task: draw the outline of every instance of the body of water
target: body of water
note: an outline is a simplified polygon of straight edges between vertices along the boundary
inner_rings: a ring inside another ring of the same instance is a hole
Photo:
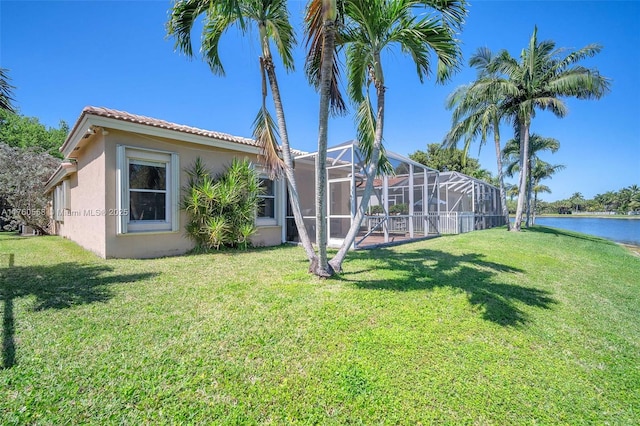
[[[604,218],[578,217],[569,217],[537,217],[535,223],[537,225],[553,227],[592,235],[623,243],[631,244],[640,246],[640,220]]]

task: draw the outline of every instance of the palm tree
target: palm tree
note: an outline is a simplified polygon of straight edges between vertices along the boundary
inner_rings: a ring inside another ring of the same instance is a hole
[[[615,210],[618,204],[617,195],[614,191],[609,191],[603,194],[598,194],[594,197],[594,201],[598,203],[605,212],[608,212],[612,210]]]
[[[266,165],[275,174],[283,170],[286,176],[291,205],[300,240],[306,252],[311,264],[315,263],[316,256],[304,225],[293,168],[293,161],[290,149],[284,111],[270,45],[274,44],[287,71],[294,69],[292,52],[296,42],[294,31],[289,21],[289,15],[285,0],[180,0],[174,4],[167,26],[168,34],[175,38],[176,48],[188,56],[193,57],[191,33],[195,22],[203,14],[205,20],[202,37],[202,54],[214,74],[224,75],[224,69],[220,59],[218,48],[221,37],[230,27],[237,25],[245,33],[250,23],[257,26],[261,49],[260,64],[262,80],[262,105],[254,123],[254,134],[262,149]],[[267,92],[267,80],[270,87],[277,119],[277,131],[266,104]],[[282,159],[278,156],[277,135],[279,135],[282,145],[281,149]]]
[[[551,178],[556,172],[565,168],[565,165],[553,165],[541,160],[537,160],[530,173],[532,182],[531,187],[534,196],[533,201],[533,205],[531,209],[531,220],[530,225],[535,225],[536,211],[537,213],[538,195],[540,193],[551,193],[551,189],[547,186],[540,183],[542,180]]]
[[[308,4],[305,19],[307,45],[309,49],[306,62],[306,72],[311,84],[319,91],[320,99],[318,137],[318,150],[315,160],[316,230],[316,242],[318,249],[317,263],[311,265],[310,271],[321,277],[331,276],[334,272],[328,262],[327,249],[327,226],[326,219],[327,215],[326,196],[327,185],[326,166],[326,159],[328,143],[328,121],[331,107],[335,113],[343,112],[346,108],[338,87],[339,70],[336,46],[337,29],[339,14],[337,0],[311,0]]]
[[[530,135],[529,156],[527,164],[527,172],[526,215],[526,226],[530,226],[531,210],[531,198],[533,191],[534,181],[532,172],[537,163],[541,161],[537,154],[543,151],[549,151],[553,153],[557,152],[560,146],[559,141],[553,138],[542,137],[534,133]],[[512,177],[516,171],[520,171],[520,139],[516,138],[508,141],[502,153],[507,164],[506,169],[508,176]]]
[[[461,54],[454,32],[461,26],[466,13],[465,1],[372,0],[354,0],[344,2],[345,23],[339,29],[339,41],[346,49],[346,59],[348,74],[348,91],[350,99],[358,106],[357,116],[359,145],[365,157],[367,181],[355,217],[339,251],[329,263],[333,270],[339,272],[347,252],[354,242],[365,214],[373,188],[374,177],[379,170],[388,171],[387,163],[380,161],[384,154],[382,142],[383,138],[386,87],[383,69],[382,52],[396,45],[413,59],[420,82],[430,74],[432,65],[431,54],[435,53],[437,60],[436,81],[445,82],[458,66]],[[413,14],[418,10],[429,7],[433,9],[440,15]],[[376,106],[375,111],[372,107],[370,89],[375,93]]]
[[[630,211],[636,212],[640,210],[640,189],[637,185],[633,185],[630,187],[631,193],[632,191],[631,199],[629,203],[628,207]]]
[[[575,64],[584,59],[591,57],[600,52],[602,47],[596,44],[592,44],[564,56],[565,49],[556,49],[553,41],[537,41],[537,27],[534,28],[528,47],[522,50],[519,62],[503,49],[487,67],[488,72],[502,75],[502,77],[488,77],[480,84],[486,97],[498,96],[502,98],[501,105],[504,114],[512,118],[520,140],[520,164],[527,164],[529,156],[530,125],[537,109],[550,111],[558,117],[563,118],[567,112],[566,104],[562,98],[573,97],[580,99],[599,99],[609,91],[610,81],[599,73],[597,69],[591,69]],[[520,167],[519,195],[513,231],[520,231],[527,189],[527,167]]]
[[[618,192],[618,199],[619,205],[618,209],[623,213],[635,210],[637,207],[637,202],[640,195],[640,187],[637,185],[631,185],[631,186],[624,188]]]
[[[446,136],[442,146],[451,147],[456,146],[459,141],[464,139],[464,152],[466,157],[472,141],[480,136],[480,147],[485,144],[488,134],[493,133],[495,151],[496,155],[499,187],[503,214],[508,230],[510,225],[503,171],[501,150],[500,123],[506,118],[500,107],[501,98],[495,93],[489,93],[489,96],[481,96],[475,84],[459,86],[449,97],[446,105],[448,109],[453,109],[452,128]],[[493,59],[492,52],[486,48],[479,48],[469,61],[469,65],[475,67],[478,71],[478,78],[497,77],[489,73],[487,68]]]
[[[13,89],[16,88],[9,83],[11,79],[8,75],[8,70],[0,67],[0,110],[5,110],[9,112],[14,113],[15,109],[12,103],[14,101],[13,94]]]
[[[517,197],[519,189],[517,185],[508,183],[506,185],[505,183],[505,188],[506,192],[509,197],[509,201],[513,201],[514,198]]]
[[[573,194],[572,195],[569,199],[570,202],[575,209],[576,212],[580,210],[580,206],[585,203],[583,202],[585,201],[583,195],[579,192],[577,192]]]

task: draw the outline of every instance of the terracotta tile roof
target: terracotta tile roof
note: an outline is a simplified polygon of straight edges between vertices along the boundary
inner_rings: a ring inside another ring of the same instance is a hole
[[[252,139],[230,135],[225,133],[211,131],[174,123],[145,116],[132,114],[122,111],[100,107],[87,106],[83,109],[81,117],[88,114],[108,118],[120,120],[128,122],[146,125],[164,129],[177,131],[211,138],[226,141],[238,143],[253,146],[257,146],[256,140]]]
[[[408,178],[407,176],[402,176],[398,177],[388,177],[388,187],[391,188],[401,184],[407,182]],[[383,186],[383,179],[377,177],[374,181],[374,188],[379,188]],[[367,184],[364,180],[357,183],[356,187],[363,187]]]

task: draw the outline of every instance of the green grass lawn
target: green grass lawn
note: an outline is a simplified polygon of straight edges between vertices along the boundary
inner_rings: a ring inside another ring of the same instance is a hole
[[[320,281],[307,274],[303,249],[291,246],[150,260],[103,260],[58,237],[23,238],[0,233],[0,308],[3,313],[2,368],[0,372],[0,424],[290,424],[411,424],[426,423],[519,424],[631,424],[640,421],[640,259],[616,244],[570,232],[539,227],[516,234],[497,229],[435,239],[389,248],[351,253],[340,278]]]

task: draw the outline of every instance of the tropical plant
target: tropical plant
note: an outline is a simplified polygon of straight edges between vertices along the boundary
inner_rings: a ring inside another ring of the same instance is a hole
[[[597,210],[602,210],[608,212],[616,209],[618,205],[617,193],[613,191],[608,191],[603,194],[598,194],[594,197],[594,201],[600,206],[602,207]]]
[[[259,176],[252,165],[248,160],[234,159],[225,172],[217,176],[213,176],[211,172],[207,170],[202,160],[198,157],[194,163],[186,172],[189,177],[188,184],[183,190],[182,207],[187,213],[189,217],[186,227],[186,233],[195,242],[197,249],[219,249],[223,247],[233,247],[246,248],[250,243],[249,237],[255,233],[255,213],[258,206],[260,189]]]
[[[392,214],[405,215],[409,213],[409,206],[406,204],[402,203],[400,204],[395,204],[389,207],[389,213]]]
[[[583,196],[580,192],[574,192],[569,199],[570,202],[575,212],[576,212],[580,211],[580,207],[584,204],[585,200]]]
[[[517,197],[519,189],[517,185],[508,183],[505,186],[506,192],[509,197],[509,201],[513,201],[514,198]]]
[[[335,114],[345,111],[346,107],[338,87],[339,72],[338,57],[336,49],[336,43],[338,19],[343,16],[337,9],[342,6],[343,1],[331,0],[309,0],[305,17],[305,30],[308,50],[305,69],[309,81],[319,93],[318,148],[315,163],[316,242],[318,248],[318,256],[315,264],[311,265],[310,271],[321,277],[331,276],[334,272],[328,263],[327,246],[327,217],[326,194],[327,189],[326,160],[328,141],[328,122],[331,108]]]
[[[505,112],[501,108],[501,98],[498,92],[486,92],[479,83],[460,86],[448,97],[446,105],[448,109],[453,109],[452,128],[446,136],[442,145],[450,148],[455,146],[464,139],[463,155],[466,159],[471,142],[480,136],[480,148],[485,144],[489,134],[493,134],[498,174],[498,184],[500,192],[502,211],[508,230],[510,226],[509,213],[507,206],[507,195],[504,180],[501,149],[500,123],[506,119]],[[488,72],[488,67],[493,59],[493,53],[488,48],[479,48],[469,61],[469,65],[477,69],[479,82],[487,78],[494,78],[498,75]]]
[[[378,204],[370,206],[369,207],[369,214],[371,215],[384,214],[384,208],[382,205]]]
[[[560,147],[560,143],[557,139],[545,137],[532,133],[529,139],[529,154],[527,163],[527,174],[526,213],[526,226],[531,226],[531,198],[533,194],[533,187],[536,183],[532,172],[540,161],[539,154],[544,151],[549,151],[552,153],[556,153]],[[520,138],[517,137],[510,140],[506,143],[502,153],[503,159],[506,163],[506,174],[511,177],[520,169]],[[558,170],[565,167],[561,166]]]
[[[445,82],[459,64],[461,54],[454,33],[461,27],[466,13],[465,1],[371,0],[353,0],[342,3],[343,21],[337,29],[337,40],[346,50],[349,98],[357,105],[358,139],[360,148],[365,155],[367,181],[352,224],[337,254],[328,264],[326,269],[329,273],[341,271],[342,263],[359,230],[366,211],[373,188],[374,177],[387,163],[379,161],[384,158],[383,139],[385,100],[385,82],[382,60],[382,52],[396,45],[414,61],[420,82],[430,74],[432,66],[431,54],[435,53],[437,60],[436,81]],[[326,147],[326,128],[331,96],[331,82],[335,80],[335,55],[330,43],[336,28],[335,2],[327,1],[322,30],[317,30],[319,21],[308,20],[307,30],[313,36],[323,34],[322,61],[308,61],[307,71],[313,82],[313,77],[319,77],[321,92],[321,107],[318,164],[326,157],[320,150],[320,145]],[[321,211],[317,216],[318,225],[326,223],[326,212]],[[326,190],[326,179],[319,179],[318,192]],[[317,240],[319,246],[326,245],[326,233]],[[431,7],[433,13],[414,13]],[[376,109],[371,105],[372,91],[375,97]],[[315,22],[316,26],[311,31],[309,22]],[[320,175],[324,176],[325,171],[319,168]],[[318,54],[311,54],[310,58],[317,58]]]
[[[601,75],[597,69],[592,69],[576,64],[582,60],[593,56],[600,52],[602,48],[599,44],[592,44],[565,55],[566,49],[556,49],[554,41],[537,41],[537,27],[534,28],[528,47],[522,50],[519,61],[515,59],[504,49],[485,67],[490,75],[477,82],[478,88],[477,92],[479,97],[489,99],[499,98],[501,112],[512,121],[520,140],[520,164],[527,164],[529,157],[530,124],[537,110],[548,110],[558,117],[564,117],[568,111],[563,98],[574,97],[581,99],[599,99],[609,91],[610,81]],[[528,167],[520,167],[519,195],[513,231],[520,231],[528,185]]]
[[[10,78],[8,75],[8,69],[2,68],[0,66],[0,110],[4,110],[13,113],[17,112],[16,111],[13,105],[14,100],[13,95],[13,90],[15,87],[10,84]]]
[[[312,265],[315,264],[316,255],[307,233],[299,203],[298,191],[293,169],[293,159],[290,148],[283,104],[281,98],[272,52],[271,45],[274,45],[287,71],[292,71],[294,67],[292,52],[295,44],[295,33],[289,21],[286,0],[179,0],[173,5],[167,28],[168,34],[175,38],[175,47],[190,57],[194,57],[191,35],[194,24],[199,17],[204,15],[204,22],[201,46],[203,57],[214,74],[224,75],[224,70],[219,54],[219,43],[223,34],[232,26],[238,26],[244,34],[253,25],[257,27],[261,49],[259,60],[262,80],[262,103],[254,123],[254,136],[262,148],[264,165],[270,169],[273,175],[283,171],[286,177],[290,203],[300,240]],[[276,117],[274,121],[267,107],[267,84],[271,91]],[[278,149],[278,136],[282,144]]]
[[[556,172],[565,168],[565,165],[552,165],[544,161],[538,159],[532,169],[530,174],[531,178],[531,189],[533,193],[533,203],[531,209],[530,225],[535,225],[536,213],[538,210],[538,193],[551,193],[551,189],[547,186],[541,183],[542,180],[551,178]]]

